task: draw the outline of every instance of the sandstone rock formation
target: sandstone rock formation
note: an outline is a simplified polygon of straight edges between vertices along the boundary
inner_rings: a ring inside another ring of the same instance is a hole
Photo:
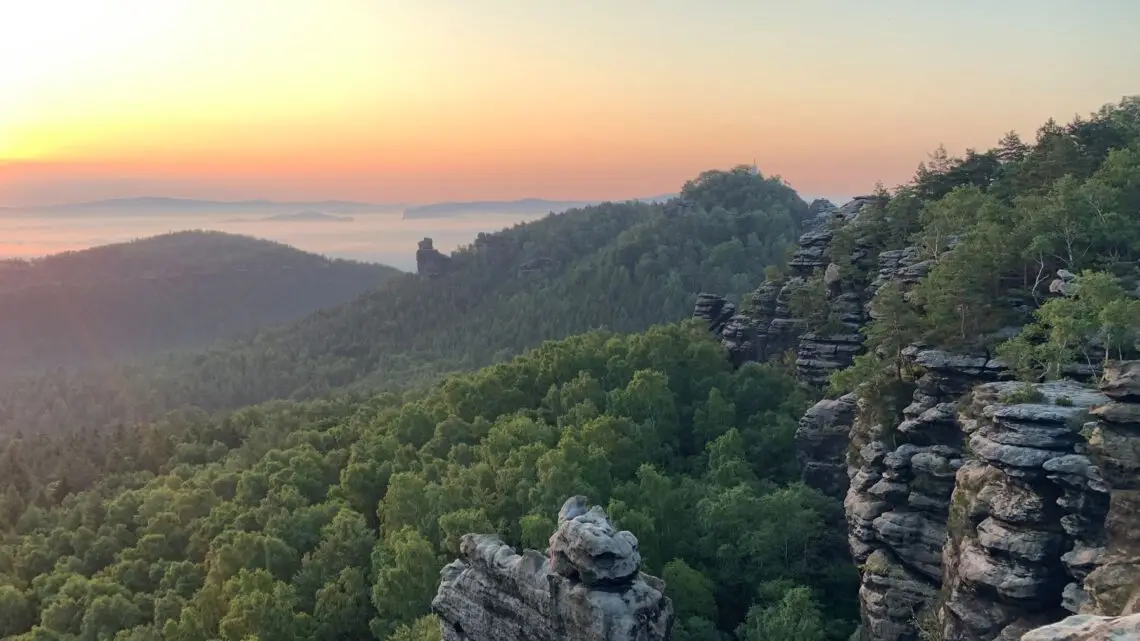
[[[693,315],[709,322],[710,330],[719,335],[736,366],[751,361],[778,360],[789,352],[793,353],[800,378],[817,386],[825,384],[830,373],[847,366],[861,349],[862,337],[857,330],[864,321],[862,287],[848,291],[838,273],[839,266],[831,262],[830,245],[836,231],[857,221],[859,212],[871,201],[871,197],[858,197],[838,209],[825,199],[812,202],[811,211],[816,214],[807,221],[797,249],[789,262],[789,277],[763,283],[752,295],[749,311],[740,311],[716,294],[700,294]],[[829,298],[833,313],[840,323],[839,331],[822,334],[806,334],[802,320],[793,317],[788,302],[793,291],[817,275],[822,278],[830,273]],[[851,261],[856,262],[866,256],[866,249],[857,246]]]
[[[581,508],[585,501],[585,497],[572,497],[560,514],[559,527],[550,539],[549,554],[552,568],[556,573],[589,586],[610,585],[620,585],[630,582],[639,571],[641,558],[637,548],[637,540],[629,531],[617,531],[600,507],[596,506],[582,513]]]
[[[493,535],[465,534],[461,544],[462,558],[450,563],[441,571],[441,584],[431,606],[440,617],[444,641],[663,641],[668,638],[673,616],[672,605],[661,580],[640,572],[636,538],[631,533],[615,529],[599,506],[585,510],[585,497],[572,497],[561,511],[557,530],[550,539],[549,557],[530,549],[520,554]]]
[[[823,399],[808,410],[800,420],[795,436],[796,454],[803,470],[802,477],[805,484],[833,497],[842,499],[847,492],[848,482],[846,456],[849,446],[849,434],[855,419],[857,399],[856,394],[850,393],[837,399]]]
[[[1079,431],[1091,408],[1106,403],[1107,397],[1079,383],[1066,381],[1030,386],[1014,382],[992,383],[976,387],[960,420],[969,439],[970,455],[957,474],[944,558],[945,573],[942,627],[945,638],[977,639],[1016,638],[1013,634],[1066,616],[1063,599],[1072,578],[1063,557],[1074,560],[1086,557],[1086,549],[1073,546],[1099,528],[1108,504],[1103,482],[1087,457]]]
[[[892,417],[869,414],[856,422],[851,433],[850,487],[845,500],[850,546],[855,562],[860,564],[862,583],[860,594],[864,638],[879,641],[909,641],[917,638],[919,619],[932,615],[942,578],[942,550],[946,537],[946,525],[956,474],[964,460],[963,432],[957,418],[956,402],[975,382],[996,379],[1003,373],[999,365],[983,356],[969,357],[911,346],[903,354],[908,370],[915,372],[910,402],[902,411],[903,421],[895,423]]]
[[[1091,540],[1082,543],[1096,552],[1085,553],[1093,569],[1083,578],[1083,587],[1088,599],[1080,609],[1082,613],[1114,615],[1140,613],[1140,360],[1107,367],[1100,391],[1112,401],[1091,411],[1096,422],[1089,434],[1089,458],[1098,467],[1108,492],[1108,509],[1100,531],[1091,531]]]
[[[437,278],[447,273],[451,268],[452,259],[435,249],[431,238],[425,238],[418,243],[418,249],[416,253],[417,273],[428,278]]]
[[[862,641],[1014,641],[1030,631],[1074,613],[1116,616],[1140,611],[1140,371],[1140,362],[1105,367],[1099,392],[1092,380],[1100,375],[1102,363],[1080,363],[1064,370],[1070,380],[1026,387],[987,353],[952,353],[915,345],[903,352],[904,379],[891,390],[877,390],[875,400],[850,395],[818,402],[802,417],[795,439],[805,483],[829,495],[844,497],[850,548],[861,575]],[[863,350],[860,328],[878,316],[871,299],[887,283],[897,283],[904,295],[934,267],[916,247],[880,252],[871,275],[851,283],[838,263],[868,265],[869,251],[858,235],[859,213],[869,200],[864,197],[837,209],[822,202],[812,206],[819,215],[807,225],[786,277],[759,287],[742,313],[721,298],[706,294],[697,306],[737,363],[753,360],[786,362],[793,353],[799,379],[818,388]],[[830,314],[825,335],[812,334],[789,310],[789,293],[808,281],[826,289]],[[1049,289],[1053,296],[1071,292],[1075,276],[1061,269]],[[834,257],[833,242],[838,230],[846,230],[843,243],[850,256]],[[1027,305],[1011,300],[1028,315]]]
[[[1108,617],[1088,615],[1071,616],[1059,622],[1036,629],[1021,637],[1021,641],[1131,641],[1140,638],[1140,613],[1128,616],[1116,617]]]

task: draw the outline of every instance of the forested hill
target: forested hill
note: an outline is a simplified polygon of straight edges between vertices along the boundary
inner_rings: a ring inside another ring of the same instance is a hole
[[[136,241],[59,254],[32,261],[11,260],[0,262],[0,375],[119,360],[161,350],[200,346],[263,326],[295,320],[316,310],[349,301],[400,272],[387,266],[329,259],[274,242],[218,232],[193,231],[168,234]]]
[[[157,416],[166,410],[189,406],[213,409],[238,407],[274,398],[309,397],[355,383],[366,389],[405,387],[445,372],[488,365],[543,342],[601,327],[623,332],[688,317],[696,293],[705,289],[744,293],[760,280],[765,265],[781,262],[809,207],[778,178],[764,178],[749,167],[706,173],[685,185],[682,198],[667,204],[611,203],[578,209],[484,236],[452,256],[446,273],[435,279],[403,275],[347,305],[318,312],[292,325],[260,332],[253,338],[163,362],[71,376],[34,378],[4,386],[0,400],[0,422],[27,435],[49,429],[84,429]]]
[[[440,624],[427,613],[444,564],[456,555],[462,534],[495,531],[511,544],[543,549],[565,495],[584,493],[638,537],[644,571],[664,577],[676,610],[675,641],[845,640],[855,626],[857,574],[845,558],[839,503],[799,484],[791,440],[807,397],[792,379],[770,366],[753,364],[734,370],[704,327],[673,325],[628,337],[595,332],[544,345],[516,359],[444,381],[405,401],[385,393],[365,403],[317,402],[250,407],[219,421],[202,421],[179,439],[157,426],[121,441],[119,461],[135,460],[136,472],[107,475],[90,491],[75,493],[59,482],[21,496],[33,479],[17,441],[0,458],[0,638],[19,640],[209,641],[318,640],[440,641]],[[64,450],[56,456],[83,466],[86,453]]]

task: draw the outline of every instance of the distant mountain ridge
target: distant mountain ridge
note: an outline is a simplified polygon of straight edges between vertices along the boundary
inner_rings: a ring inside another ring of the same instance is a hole
[[[291,208],[301,210],[362,211],[399,208],[403,205],[392,203],[370,203],[336,200],[312,201],[277,201],[261,199],[234,201],[203,200],[171,197],[138,197],[112,199],[21,208],[28,211],[92,210],[183,209],[272,209]]]
[[[386,282],[400,271],[388,266],[330,259],[279,243],[226,233],[196,231],[175,233],[54,255],[30,261],[8,260],[0,262],[0,375],[38,371],[52,367],[111,362],[171,349],[202,346],[258,328],[292,321],[320,309],[344,303]]]
[[[261,218],[249,219],[251,218],[237,218],[228,220],[223,222],[241,222],[245,223],[268,222],[353,222],[354,218],[347,216],[340,216],[328,214],[317,211],[303,211],[303,212],[272,215]]]
[[[571,209],[596,205],[606,202],[616,202],[611,200],[554,200],[538,198],[522,198],[524,199],[493,201],[461,201],[436,203],[406,208],[403,214],[403,219],[437,218],[484,213],[511,213],[530,214],[561,213]],[[634,198],[629,201],[652,203],[660,203],[676,196],[674,195],[663,195],[646,198]]]
[[[662,204],[628,201],[580,208],[512,226],[497,233],[480,233],[472,244],[451,253],[434,276],[401,274],[347,303],[195,353],[177,354],[156,362],[85,370],[66,377],[49,376],[0,386],[0,417],[28,432],[102,425],[125,416],[142,421],[183,406],[218,411],[281,398],[312,398],[340,388],[361,391],[407,388],[450,372],[473,369],[503,360],[544,342],[603,327],[618,332],[640,331],[654,324],[688,319],[699,291],[726,291],[742,297],[762,278],[765,267],[781,261],[810,209],[784,182],[736,169],[705,173],[686,184],[680,199]]]
[[[405,218],[443,217],[475,213],[559,213],[573,208],[600,204],[604,202],[624,202],[616,199],[573,200],[560,200],[532,197],[510,200],[449,201],[414,205],[406,203],[382,202],[375,203],[341,200],[301,201],[279,201],[264,199],[237,200],[231,201],[157,196],[145,196],[22,207],[0,206],[0,211],[36,212],[101,211],[205,210],[209,209],[230,210],[274,210],[291,209],[321,213],[361,213],[373,211],[392,211],[403,210]],[[631,198],[626,201],[658,203],[674,198],[676,193],[640,198]]]

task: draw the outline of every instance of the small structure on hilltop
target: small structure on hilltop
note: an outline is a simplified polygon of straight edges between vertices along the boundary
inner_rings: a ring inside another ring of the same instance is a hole
[[[418,249],[416,253],[417,273],[430,279],[438,278],[452,270],[452,258],[443,254],[434,248],[432,238],[426,237],[418,243]]]

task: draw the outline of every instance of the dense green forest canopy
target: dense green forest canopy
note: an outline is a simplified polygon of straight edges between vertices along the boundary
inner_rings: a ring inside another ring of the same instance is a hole
[[[912,182],[893,191],[879,190],[879,200],[854,223],[838,231],[831,255],[854,283],[868,284],[875,276],[875,260],[882,251],[912,246],[931,266],[928,273],[913,285],[890,284],[878,290],[871,304],[876,317],[865,329],[868,351],[850,369],[836,373],[832,386],[837,393],[863,386],[867,397],[886,397],[893,382],[906,377],[899,361],[902,349],[915,341],[951,350],[996,354],[1028,381],[1080,373],[1079,364],[1094,372],[1100,360],[1133,356],[1140,348],[1140,163],[1140,98],[1129,98],[1063,126],[1050,120],[1038,130],[1035,143],[1027,145],[1012,131],[993,149],[952,158],[941,149],[922,164]],[[856,242],[870,247],[870,253],[855,266],[847,258]]]
[[[329,259],[274,242],[218,232],[195,231],[166,234],[140,240],[63,253],[31,261],[10,260],[0,262],[0,377],[56,368],[112,362],[177,348],[200,347],[262,327],[296,320],[316,310],[342,304],[379,285],[400,272],[387,266]]]
[[[211,410],[235,408],[276,398],[312,398],[352,384],[363,391],[403,388],[432,380],[443,373],[492,364],[540,343],[601,327],[623,332],[641,330],[655,323],[679,320],[690,315],[695,294],[702,290],[746,292],[758,283],[765,265],[782,261],[808,207],[781,179],[763,177],[749,168],[707,172],[685,185],[680,199],[667,204],[611,203],[574,210],[480,237],[452,255],[452,270],[438,280],[401,275],[348,304],[318,312],[287,326],[260,331],[248,339],[163,361],[8,381],[0,387],[0,430],[31,436],[47,432],[86,431],[159,418],[165,411],[195,407]],[[722,200],[735,208],[713,205]]]
[[[799,484],[791,438],[809,397],[792,379],[770,366],[754,364],[733,371],[717,342],[696,322],[625,336],[598,331],[547,344],[516,359],[447,380],[402,399],[385,393],[364,402],[276,403],[242,410],[221,420],[203,420],[178,437],[155,432],[147,443],[124,441],[119,457],[141,459],[140,471],[108,475],[87,491],[28,505],[20,497],[20,484],[28,482],[17,452],[5,452],[0,510],[0,636],[13,639],[205,641],[209,639],[438,639],[439,627],[427,613],[442,565],[456,555],[459,536],[472,531],[497,532],[512,544],[544,548],[560,504],[569,494],[585,494],[638,536],[646,570],[666,578],[679,617],[673,638],[683,641],[721,641],[738,630],[743,641],[780,638],[790,624],[821,639],[845,639],[854,627],[856,578],[846,556],[839,504]]]

